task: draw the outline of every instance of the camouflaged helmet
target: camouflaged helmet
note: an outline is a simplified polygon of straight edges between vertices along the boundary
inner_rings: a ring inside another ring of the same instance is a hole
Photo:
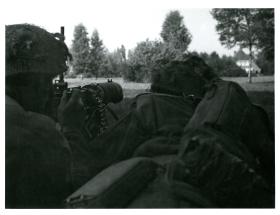
[[[205,91],[205,86],[218,77],[209,66],[205,63],[203,59],[199,57],[194,55],[189,54],[184,56],[178,60],[169,60],[165,61],[157,66],[153,71],[152,76],[151,91],[154,92],[171,94],[180,95],[194,95],[198,97],[202,97]]]
[[[10,25],[6,26],[6,76],[12,76],[17,74],[32,73],[42,73],[51,75],[55,76],[67,70],[67,60],[70,55],[68,49],[62,40],[61,42],[57,37],[62,35],[56,34],[52,34],[41,28],[33,25],[27,24],[17,24],[15,25]]]

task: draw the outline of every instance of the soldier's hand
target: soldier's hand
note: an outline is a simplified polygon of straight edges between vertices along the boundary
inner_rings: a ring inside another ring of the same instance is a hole
[[[68,100],[66,91],[64,91],[58,109],[58,120],[60,124],[63,128],[77,129],[81,129],[83,125],[85,120],[86,114],[80,93],[80,90],[76,89],[74,89],[71,96]]]

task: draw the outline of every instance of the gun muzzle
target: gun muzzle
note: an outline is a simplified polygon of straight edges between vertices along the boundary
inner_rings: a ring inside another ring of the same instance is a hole
[[[112,82],[107,82],[103,83],[99,83],[98,85],[101,89],[103,92],[102,91],[103,97],[103,102],[106,104],[110,103],[110,102],[114,103],[118,103],[118,102],[122,101],[123,97],[123,92],[122,88],[118,83]]]

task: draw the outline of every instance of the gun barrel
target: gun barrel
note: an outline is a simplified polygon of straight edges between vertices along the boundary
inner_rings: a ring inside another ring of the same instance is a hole
[[[123,97],[123,91],[122,87],[118,83],[112,82],[107,82],[103,83],[99,83],[98,86],[102,89],[104,97],[103,100],[105,104],[107,104],[111,102],[116,103],[122,101]]]
[[[61,28],[60,28],[60,33],[61,33],[61,35],[63,35],[64,36],[64,26],[61,26]],[[64,37],[63,38],[64,38]],[[64,40],[64,39],[63,39]]]
[[[60,34],[63,36],[59,38],[61,39],[59,40],[64,41],[65,40],[64,33],[64,26],[61,26],[60,29]],[[64,75],[62,72],[59,76],[59,81],[62,83],[64,83]],[[67,89],[67,86],[66,87]]]

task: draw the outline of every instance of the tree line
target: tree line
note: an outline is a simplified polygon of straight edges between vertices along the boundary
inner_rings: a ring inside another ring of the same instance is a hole
[[[138,43],[135,48],[127,51],[123,45],[112,52],[108,51],[100,38],[96,28],[89,39],[87,30],[83,24],[77,25],[74,30],[74,38],[71,49],[73,57],[72,67],[73,75],[83,74],[84,77],[123,77],[125,80],[139,82],[150,82],[154,67],[163,61],[170,61],[183,59],[185,55],[190,53],[188,47],[192,40],[192,36],[188,29],[184,23],[184,18],[177,10],[168,12],[162,26],[159,40],[151,40],[147,39]],[[212,9],[210,13],[217,22],[216,28],[221,44],[228,48],[238,47],[248,49],[249,53],[250,59],[256,61],[262,70],[263,74],[274,74],[274,9]],[[210,54],[193,52],[191,54],[197,55],[204,59],[207,64],[220,76],[247,76],[246,72],[236,65],[236,58],[224,55],[220,57],[215,51]]]
[[[88,33],[86,28],[82,23],[74,27],[74,37],[70,51],[73,57],[73,61],[71,63],[72,72],[67,76],[72,76],[81,75],[84,77],[112,77],[121,76],[120,65],[126,61],[126,51],[123,45],[115,51],[111,53],[107,50],[99,36],[97,29],[94,30],[90,38],[88,37]]]
[[[219,39],[222,45],[226,46],[228,48],[232,48],[238,46],[241,48],[245,48],[249,49],[250,65],[257,56],[259,62],[263,65],[264,64],[270,64],[274,66],[274,9],[261,9],[245,8],[243,9],[213,9],[211,12],[212,15],[217,22],[216,29],[219,35]],[[249,82],[251,82],[251,70],[249,70]],[[263,58],[266,62],[260,62]]]

